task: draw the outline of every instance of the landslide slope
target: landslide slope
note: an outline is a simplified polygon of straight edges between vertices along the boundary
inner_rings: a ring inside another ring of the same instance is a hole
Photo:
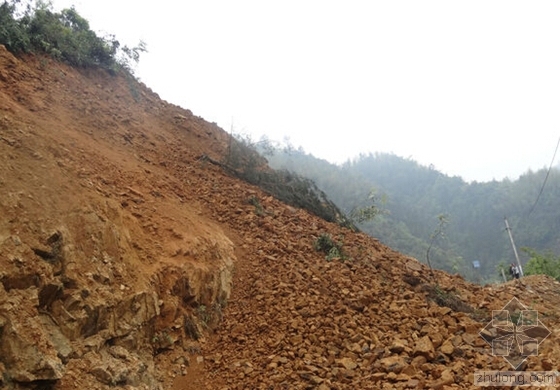
[[[509,369],[508,363],[495,355],[479,334],[491,319],[491,311],[501,309],[514,297],[537,312],[551,334],[540,344],[538,356],[529,357],[522,369],[547,370],[559,369],[559,283],[546,277],[531,277],[497,286],[474,286],[455,276],[436,271],[433,279],[425,265],[387,248],[371,237],[351,231],[284,204],[259,189],[228,175],[215,161],[222,161],[229,145],[226,132],[181,108],[165,102],[136,80],[99,71],[80,71],[42,57],[16,58],[0,46],[0,388],[102,389],[115,387],[146,389],[283,389],[472,388],[475,370]],[[345,258],[329,260],[313,246],[319,237],[328,235],[341,243]]]

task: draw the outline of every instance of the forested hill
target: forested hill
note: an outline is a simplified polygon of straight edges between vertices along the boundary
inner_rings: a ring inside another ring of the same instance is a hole
[[[268,158],[271,166],[292,171],[312,179],[341,209],[348,213],[355,208],[374,204],[383,211],[370,222],[360,225],[361,229],[390,246],[425,263],[427,251],[431,242],[430,257],[433,266],[452,272],[458,272],[469,279],[481,282],[489,282],[500,278],[499,266],[511,263],[515,258],[505,223],[507,217],[522,263],[528,259],[522,248],[530,248],[540,252],[551,251],[558,254],[560,246],[560,170],[554,169],[550,172],[543,190],[539,196],[548,172],[544,169],[536,172],[529,171],[514,181],[510,180],[468,183],[459,177],[450,177],[432,168],[423,166],[415,161],[390,154],[376,154],[364,155],[339,167],[301,151],[278,151]],[[477,270],[473,267],[473,261],[478,261],[481,267]],[[443,214],[447,223],[441,224],[439,218]]]

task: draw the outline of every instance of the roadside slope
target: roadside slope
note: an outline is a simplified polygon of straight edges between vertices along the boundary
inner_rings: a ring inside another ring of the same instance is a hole
[[[178,389],[305,388],[338,389],[373,388],[469,388],[475,370],[508,369],[508,363],[496,356],[478,334],[491,318],[491,310],[499,310],[514,297],[536,310],[552,333],[540,347],[538,356],[527,359],[530,370],[558,369],[559,284],[545,277],[524,278],[523,285],[478,286],[439,271],[432,280],[426,266],[384,246],[371,237],[326,222],[302,210],[289,207],[260,190],[230,176],[210,161],[222,161],[228,146],[228,133],[181,108],[167,103],[137,81],[96,71],[79,71],[44,58],[17,59],[0,47],[0,208],[0,379],[7,388],[34,388],[45,384],[56,389],[125,387]],[[328,260],[313,247],[318,238],[327,234],[341,243],[346,258]]]

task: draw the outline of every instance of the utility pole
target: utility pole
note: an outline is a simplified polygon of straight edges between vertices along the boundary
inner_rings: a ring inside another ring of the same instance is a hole
[[[233,135],[234,127],[233,117],[232,116],[231,123],[230,132],[230,136],[228,142],[227,154],[225,163],[227,164],[225,165],[230,165],[231,162],[232,150]]]
[[[500,268],[500,270],[505,284],[507,281],[507,279],[505,275],[504,270],[503,268]]]
[[[520,276],[524,276],[523,270],[521,264],[516,248],[512,235],[511,230],[508,223],[507,218],[504,217],[506,227],[507,233],[508,231],[509,236],[517,262],[519,268],[520,274]]]

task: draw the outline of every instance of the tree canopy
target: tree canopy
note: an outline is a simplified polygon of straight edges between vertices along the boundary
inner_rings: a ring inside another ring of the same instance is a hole
[[[89,22],[80,15],[74,7],[57,12],[53,10],[51,3],[38,0],[34,2],[27,2],[24,6],[20,0],[11,0],[0,3],[0,43],[13,53],[43,53],[76,67],[99,67],[114,72],[122,69],[133,74],[132,64],[138,62],[140,53],[146,51],[146,45],[141,41],[135,48],[123,47],[113,35],[100,37],[90,29]],[[23,6],[24,12],[18,12]]]

